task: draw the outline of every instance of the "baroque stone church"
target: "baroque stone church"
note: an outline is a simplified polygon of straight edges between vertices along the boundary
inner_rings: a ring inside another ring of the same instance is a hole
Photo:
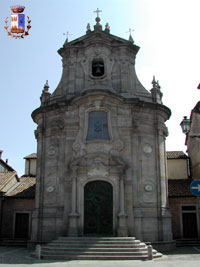
[[[58,51],[63,63],[63,71],[61,79],[55,91],[51,94],[47,82],[41,96],[41,106],[32,112],[32,117],[37,126],[35,133],[37,141],[37,172],[36,195],[36,207],[32,217],[32,234],[31,239],[32,243],[47,242],[62,236],[117,236],[122,237],[133,236],[143,241],[166,242],[172,241],[171,220],[171,215],[168,208],[165,139],[168,133],[165,123],[169,118],[171,113],[169,109],[162,104],[162,95],[159,84],[153,79],[151,91],[146,90],[137,78],[135,70],[135,59],[140,47],[135,45],[131,34],[128,40],[112,35],[108,23],[103,30],[98,12],[93,30],[87,25],[86,35],[66,43]]]

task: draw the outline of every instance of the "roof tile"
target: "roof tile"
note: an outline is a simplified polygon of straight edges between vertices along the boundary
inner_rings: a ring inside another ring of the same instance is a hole
[[[191,193],[190,189],[190,185],[192,181],[191,179],[180,179],[178,180],[168,180],[168,196],[171,197],[190,197],[195,196]]]
[[[19,179],[21,180],[20,181],[18,186],[14,188],[15,189],[7,194],[5,195],[9,197],[24,198],[34,198],[35,196],[35,190],[36,178],[30,177],[23,177]]]
[[[5,191],[4,189],[14,177],[16,177],[16,182],[18,178],[16,172],[14,171],[10,172],[0,172],[0,191],[6,192]]]
[[[182,151],[168,151],[166,152],[167,156],[167,159],[186,159],[189,157]]]
[[[32,154],[25,156],[24,159],[37,159],[37,154],[36,153],[32,153]]]

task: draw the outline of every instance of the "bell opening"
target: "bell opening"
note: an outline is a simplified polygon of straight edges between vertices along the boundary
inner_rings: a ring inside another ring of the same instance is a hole
[[[94,59],[92,63],[92,75],[95,77],[100,77],[104,75],[104,63],[102,59]]]

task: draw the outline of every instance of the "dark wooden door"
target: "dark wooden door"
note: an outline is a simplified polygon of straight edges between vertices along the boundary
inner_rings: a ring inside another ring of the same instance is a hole
[[[102,236],[106,236],[113,235],[113,189],[111,184],[107,182],[103,181],[94,181],[87,184],[84,189],[84,235]]]
[[[16,213],[15,222],[15,238],[19,238],[28,239],[29,229],[29,213]]]
[[[183,238],[196,238],[198,237],[197,226],[197,220],[196,213],[182,213],[183,232]]]

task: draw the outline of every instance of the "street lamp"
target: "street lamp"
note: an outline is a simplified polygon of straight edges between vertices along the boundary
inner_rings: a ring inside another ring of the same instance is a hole
[[[187,118],[187,116],[184,116],[183,120],[181,121],[180,125],[184,134],[188,134],[188,133],[190,130],[190,119]]]

